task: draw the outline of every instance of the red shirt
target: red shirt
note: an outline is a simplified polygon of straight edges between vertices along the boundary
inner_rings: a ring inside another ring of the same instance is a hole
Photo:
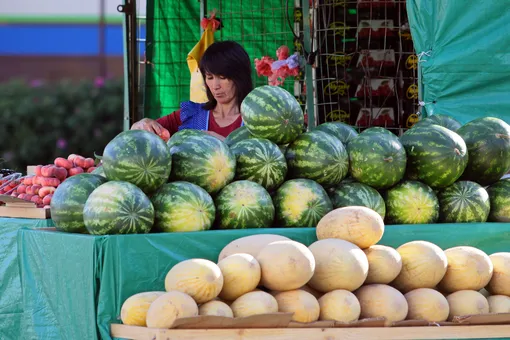
[[[232,124],[222,127],[217,123],[215,119],[213,114],[209,114],[209,119],[208,130],[216,133],[224,137],[226,137],[232,132],[241,126],[242,121],[242,117],[240,115]],[[175,134],[182,123],[180,117],[180,109],[170,114],[157,119],[156,121],[170,132],[170,136],[171,135]]]

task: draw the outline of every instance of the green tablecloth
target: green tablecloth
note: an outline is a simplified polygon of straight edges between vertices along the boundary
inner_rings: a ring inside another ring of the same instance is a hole
[[[22,295],[19,272],[17,243],[16,238],[18,230],[24,227],[35,228],[53,227],[52,220],[27,219],[13,218],[0,218],[0,339],[5,340],[20,340],[20,326],[23,314],[22,303]]]
[[[164,278],[169,269],[176,263],[184,259],[199,257],[216,261],[219,251],[229,242],[240,237],[257,233],[274,233],[281,234],[308,245],[316,240],[314,229],[308,228],[290,229],[231,230],[190,233],[157,234],[116,236],[89,236],[23,229],[18,232],[18,243],[25,249],[19,253],[23,292],[25,338],[52,339],[109,339],[109,325],[113,322],[119,322],[118,317],[123,301],[135,293],[154,290],[164,290]],[[425,240],[433,242],[444,249],[459,245],[470,245],[481,249],[489,254],[501,251],[510,251],[510,224],[485,223],[456,225],[452,224],[388,226],[381,244],[396,247],[403,243],[414,240]]]

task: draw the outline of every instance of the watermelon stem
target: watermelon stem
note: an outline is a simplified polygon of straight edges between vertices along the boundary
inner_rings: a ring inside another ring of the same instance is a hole
[[[389,157],[382,159],[387,162],[392,162],[393,161],[393,157]]]
[[[459,149],[455,148],[454,150],[457,155],[461,155],[461,153]]]
[[[510,139],[510,136],[508,135],[501,134],[497,133],[496,136],[497,138]]]

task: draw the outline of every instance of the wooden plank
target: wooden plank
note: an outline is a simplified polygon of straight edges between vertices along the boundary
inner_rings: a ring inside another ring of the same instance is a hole
[[[157,329],[111,324],[111,337],[139,340],[196,340],[200,339],[215,340],[288,340],[361,340],[411,340],[434,339],[465,339],[498,338],[510,337],[510,325],[475,326],[429,327],[385,327],[363,328],[345,328],[307,329],[303,328],[257,329],[200,329],[179,330]]]

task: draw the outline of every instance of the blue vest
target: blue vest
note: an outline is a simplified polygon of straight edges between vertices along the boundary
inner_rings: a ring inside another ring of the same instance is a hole
[[[178,129],[179,130],[190,129],[207,131],[209,127],[210,111],[204,109],[203,104],[190,101],[186,101],[181,103],[180,107],[181,109],[180,114],[181,124]],[[241,126],[243,126],[245,122],[241,122]]]

